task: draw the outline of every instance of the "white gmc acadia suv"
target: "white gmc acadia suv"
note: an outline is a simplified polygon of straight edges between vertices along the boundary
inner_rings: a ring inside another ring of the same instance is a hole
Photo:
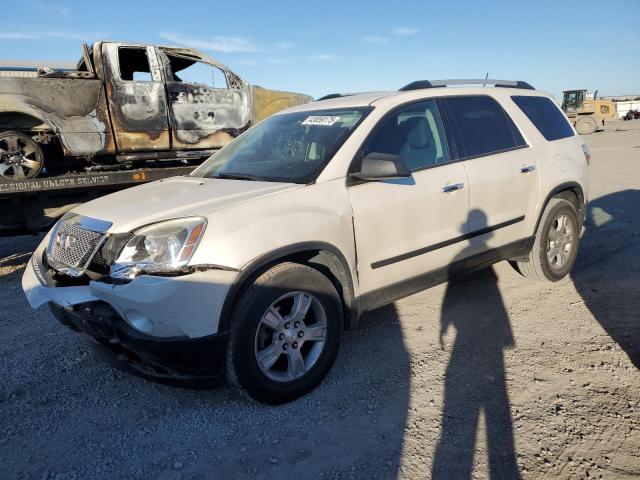
[[[60,322],[89,337],[96,348],[125,368],[141,375],[167,381],[207,383],[226,372],[231,382],[259,401],[278,404],[302,396],[321,382],[336,358],[344,329],[355,327],[363,313],[461,274],[506,259],[525,277],[556,282],[567,275],[575,261],[587,198],[589,151],[552,99],[524,82],[490,80],[416,81],[397,92],[335,95],[273,115],[241,135],[187,176],[158,181],[109,195],[75,208],[58,222],[36,250],[23,276],[23,288],[33,308],[47,303]]]

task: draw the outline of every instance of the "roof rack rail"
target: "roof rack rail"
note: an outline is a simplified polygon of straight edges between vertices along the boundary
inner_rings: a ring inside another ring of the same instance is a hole
[[[325,100],[336,98],[340,98],[346,96],[350,95],[349,94],[335,93],[332,93],[325,95],[317,99],[316,100],[316,101]]]
[[[364,92],[358,92],[336,93],[331,93],[317,99],[314,101],[326,100],[336,98],[346,97],[351,96],[368,93],[374,93],[372,92],[366,91]]]
[[[399,89],[399,91],[409,91],[413,90],[431,88],[452,86],[459,85],[492,85],[496,87],[527,89],[534,90],[534,87],[528,83],[523,81],[502,80],[492,79],[447,79],[445,80],[421,80],[412,82]]]

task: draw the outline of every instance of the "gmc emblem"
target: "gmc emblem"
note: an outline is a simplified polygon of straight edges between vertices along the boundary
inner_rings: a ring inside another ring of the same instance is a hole
[[[77,238],[70,234],[65,232],[57,232],[55,239],[55,244],[57,247],[67,251],[73,248],[73,247],[77,241]]]

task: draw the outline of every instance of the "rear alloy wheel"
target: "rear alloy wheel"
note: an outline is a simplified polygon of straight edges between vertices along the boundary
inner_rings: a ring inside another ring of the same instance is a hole
[[[287,262],[273,267],[254,280],[242,293],[232,314],[227,355],[227,373],[232,384],[260,402],[271,404],[281,404],[295,399],[307,393],[319,384],[329,371],[336,358],[341,341],[343,327],[342,306],[339,296],[332,282],[320,272],[306,265]]]
[[[0,134],[0,178],[10,181],[18,181],[35,178],[39,175],[44,166],[44,153],[38,144],[27,135],[17,132],[4,132]]]
[[[552,198],[543,212],[533,246],[526,259],[510,262],[513,267],[525,277],[536,280],[556,282],[562,279],[569,273],[576,259],[578,248],[580,232],[580,224],[575,206],[564,198]]]
[[[576,240],[573,223],[566,214],[558,214],[551,224],[548,232],[547,251],[547,259],[549,263],[549,267],[554,270],[562,271],[569,262],[574,249],[574,244]]]

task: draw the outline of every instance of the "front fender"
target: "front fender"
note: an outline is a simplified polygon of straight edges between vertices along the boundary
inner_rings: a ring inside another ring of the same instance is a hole
[[[308,242],[324,242],[335,246],[346,258],[351,270],[354,270],[355,254],[351,207],[343,178],[322,183],[281,190],[253,199],[242,201],[209,213],[205,213],[208,219],[208,225],[200,244],[191,261],[192,264],[216,264],[240,270],[267,253],[296,244]]]

